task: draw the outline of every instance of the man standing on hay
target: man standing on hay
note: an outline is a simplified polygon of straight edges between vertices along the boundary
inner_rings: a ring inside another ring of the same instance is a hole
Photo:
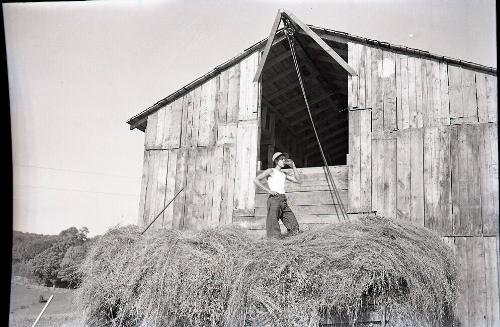
[[[281,238],[281,232],[279,224],[280,219],[287,229],[287,236],[295,235],[299,233],[299,225],[294,214],[288,205],[285,193],[285,181],[289,180],[295,183],[301,183],[299,175],[293,160],[289,159],[288,153],[277,152],[271,157],[275,168],[269,168],[260,174],[254,179],[254,183],[268,193],[269,197],[267,201],[266,236],[269,238]],[[293,177],[290,173],[282,171],[285,165],[290,166],[293,170]],[[260,180],[267,179],[269,188],[266,188]]]

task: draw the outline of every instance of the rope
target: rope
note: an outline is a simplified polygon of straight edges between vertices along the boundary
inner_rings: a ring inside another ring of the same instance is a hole
[[[285,31],[286,36],[289,42],[292,55],[293,59],[299,82],[306,106],[308,113],[314,132],[316,139],[324,164],[324,168],[326,171],[329,181],[333,187],[333,192],[338,202],[341,212],[341,216],[339,216],[335,202],[334,198],[334,207],[339,221],[348,221],[348,216],[342,201],[339,194],[332,175],[324,153],[322,147],[314,122],[309,105],[305,91],[295,51],[294,47],[294,43],[292,38],[294,31],[289,22],[285,21],[286,28]]]

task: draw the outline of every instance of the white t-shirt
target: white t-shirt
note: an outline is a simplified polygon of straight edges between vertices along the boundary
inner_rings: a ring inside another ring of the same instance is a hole
[[[280,171],[275,168],[272,168],[272,171],[271,176],[269,176],[267,180],[270,190],[281,194],[285,194],[285,187],[286,175],[284,172]]]

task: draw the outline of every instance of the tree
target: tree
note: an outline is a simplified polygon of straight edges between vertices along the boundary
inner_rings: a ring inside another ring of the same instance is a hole
[[[87,241],[88,228],[77,229],[76,227],[71,227],[61,232],[53,244],[48,248],[37,255],[32,261],[33,268],[33,273],[41,282],[47,286],[54,286],[67,287],[70,283],[66,277],[64,281],[59,277],[59,272],[67,251],[71,248],[81,246]],[[77,257],[80,250],[76,249],[71,251],[65,264],[70,264],[70,257]]]

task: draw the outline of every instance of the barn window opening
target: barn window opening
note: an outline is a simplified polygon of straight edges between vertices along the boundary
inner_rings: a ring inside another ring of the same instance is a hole
[[[277,151],[290,153],[295,162],[297,167],[319,167],[324,165],[311,124],[295,69],[289,44],[286,38],[282,38],[272,46],[262,72],[261,122],[260,135],[259,158],[262,170],[272,166],[271,158],[273,153]],[[327,160],[329,165],[345,165],[348,151],[348,112],[347,108],[348,86],[348,73],[336,62],[318,45],[306,35],[295,33],[295,50],[312,116]],[[325,40],[347,63],[347,44],[330,40]]]

